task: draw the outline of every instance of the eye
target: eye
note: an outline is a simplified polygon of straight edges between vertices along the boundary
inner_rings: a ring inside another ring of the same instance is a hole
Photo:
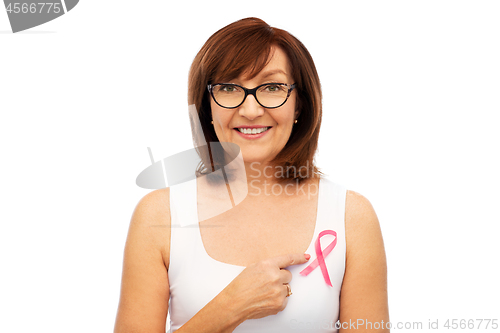
[[[229,93],[236,92],[238,91],[238,87],[234,85],[228,84],[226,85],[220,85],[218,90],[224,92]]]
[[[281,84],[271,84],[264,86],[264,90],[267,92],[273,93],[276,92],[280,92],[285,91],[285,86]]]

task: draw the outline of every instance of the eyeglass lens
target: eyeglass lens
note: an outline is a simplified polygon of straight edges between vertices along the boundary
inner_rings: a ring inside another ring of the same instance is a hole
[[[270,108],[279,106],[284,103],[288,95],[288,86],[283,84],[270,84],[260,87],[256,92],[256,98],[261,105]],[[242,103],[245,96],[245,92],[240,86],[229,84],[222,85],[217,85],[212,88],[213,96],[217,103],[225,107],[235,107]]]

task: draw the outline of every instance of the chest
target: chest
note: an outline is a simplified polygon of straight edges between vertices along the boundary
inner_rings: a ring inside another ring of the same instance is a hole
[[[200,222],[200,233],[204,249],[210,257],[218,261],[240,266],[245,266],[264,259],[289,253],[304,253],[309,246],[313,237],[316,224],[317,212],[317,198],[304,199],[294,198],[286,200],[276,200],[269,202],[255,200],[244,202],[232,209],[216,217]]]

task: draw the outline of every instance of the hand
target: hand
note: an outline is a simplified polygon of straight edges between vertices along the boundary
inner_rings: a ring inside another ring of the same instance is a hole
[[[306,255],[302,254],[288,254],[286,255],[278,256],[255,263],[245,268],[223,291],[228,297],[233,306],[237,307],[244,319],[255,319],[277,314],[285,308],[288,300],[286,296],[288,292],[286,284],[290,282],[292,278],[292,274],[284,268],[293,265],[303,264],[307,262],[310,256],[306,260]]]

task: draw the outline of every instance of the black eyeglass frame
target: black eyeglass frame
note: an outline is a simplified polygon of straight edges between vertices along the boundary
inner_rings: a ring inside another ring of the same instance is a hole
[[[224,83],[220,83],[216,84],[207,84],[207,88],[211,96],[216,103],[218,105],[224,108],[231,109],[237,108],[243,104],[246,99],[248,95],[253,95],[258,104],[267,109],[274,109],[280,107],[285,104],[294,88],[296,88],[296,83],[292,84],[280,83],[266,83],[258,86],[252,89],[248,89],[242,86],[236,84]],[[261,104],[256,95],[257,90],[262,87],[268,85],[285,85],[288,89],[287,97],[285,99],[282,104],[274,107],[268,107]],[[221,85],[235,86],[240,88],[246,93],[241,103],[233,107],[229,107],[221,105],[216,99],[213,94],[213,87]]]

